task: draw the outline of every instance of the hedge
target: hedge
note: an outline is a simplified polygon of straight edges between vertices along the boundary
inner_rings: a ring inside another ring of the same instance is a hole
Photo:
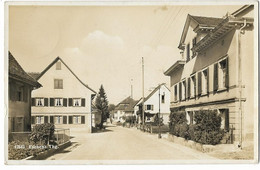
[[[210,144],[214,145],[219,144],[224,134],[224,130],[221,129],[221,119],[220,115],[218,115],[216,110],[199,110],[201,111],[196,111],[194,115],[194,124],[188,125],[187,123],[186,116],[186,112],[184,111],[172,112],[170,115],[170,122],[169,126],[170,130],[170,134],[180,137],[182,137],[188,140],[192,140],[199,143],[204,144]]]

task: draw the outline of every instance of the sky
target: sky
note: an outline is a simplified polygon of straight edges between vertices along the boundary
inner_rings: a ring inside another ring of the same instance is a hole
[[[96,91],[103,85],[110,103],[116,104],[125,98],[131,95],[131,83],[133,86],[133,96],[137,101],[142,95],[142,56],[144,59],[144,66],[145,96],[161,83],[166,83],[169,87],[170,78],[163,74],[172,64],[180,58],[180,52],[178,46],[185,22],[188,14],[199,16],[218,17],[222,17],[228,12],[232,13],[243,5],[233,6],[228,5],[222,6],[180,6],[175,5],[167,6],[163,5],[157,6],[154,5],[146,6],[35,6],[9,6],[9,50],[17,60],[26,72],[41,72],[58,56],[62,58],[67,65],[71,68],[78,77]]]

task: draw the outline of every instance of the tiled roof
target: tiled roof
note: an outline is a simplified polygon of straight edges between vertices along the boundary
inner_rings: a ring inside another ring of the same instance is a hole
[[[10,51],[8,55],[9,61],[9,77],[12,78],[17,79],[21,81],[25,82],[37,87],[41,87],[41,84],[37,82],[34,78],[27,74],[20,65],[11,53]]]
[[[41,73],[35,72],[28,72],[29,75],[36,80],[37,80]]]
[[[135,105],[137,101],[133,99],[129,96],[130,97],[128,97],[122,101],[118,104],[117,105],[115,109],[116,110],[121,110],[130,111],[134,111],[134,105]]]
[[[194,16],[190,15],[190,17],[194,19],[199,25],[211,26],[215,26],[222,22],[224,19],[222,18],[206,17],[202,16]]]

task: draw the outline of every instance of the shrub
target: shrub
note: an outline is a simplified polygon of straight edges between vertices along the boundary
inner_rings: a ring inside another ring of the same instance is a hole
[[[43,124],[35,125],[33,129],[32,130],[31,134],[29,136],[30,141],[31,141],[35,143],[46,144],[44,145],[49,144],[50,141],[55,139],[54,133],[55,129],[55,126],[53,124],[49,123],[47,123]]]
[[[184,124],[188,125],[187,124],[186,115],[185,111],[181,111],[177,112],[172,112],[169,117],[170,119],[169,127],[170,131],[170,134],[172,134],[176,136],[180,136],[180,132],[181,130],[185,130]],[[182,135],[185,136],[184,132],[181,132]]]

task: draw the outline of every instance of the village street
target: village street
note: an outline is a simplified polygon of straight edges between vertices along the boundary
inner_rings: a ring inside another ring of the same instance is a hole
[[[106,132],[95,133],[89,134],[82,131],[71,132],[71,136],[75,137],[71,139],[72,145],[64,150],[48,158],[47,160],[180,160],[215,159],[205,154],[168,141],[165,139],[158,139],[156,135],[152,135],[133,128],[125,128],[118,126],[108,125]]]

